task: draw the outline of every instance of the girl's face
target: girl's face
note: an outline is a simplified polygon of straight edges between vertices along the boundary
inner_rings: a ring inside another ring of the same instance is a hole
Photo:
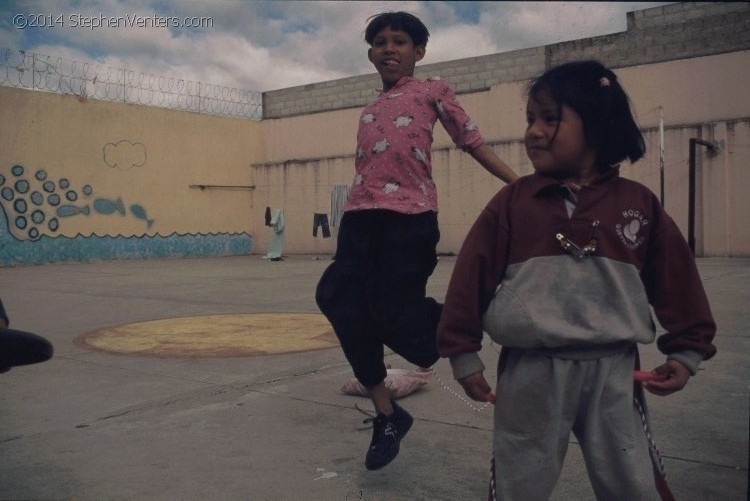
[[[535,98],[530,96],[527,105],[527,127],[524,139],[527,154],[537,172],[581,184],[586,184],[597,177],[595,165],[598,152],[590,146],[586,140],[581,117],[571,108],[563,103],[560,111],[558,105],[551,97],[548,91],[541,91]]]
[[[416,63],[424,57],[425,51],[425,45],[415,46],[412,39],[408,33],[398,30],[393,30],[389,27],[385,27],[374,37],[372,45],[368,52],[368,57],[375,67],[381,77],[385,91],[390,90],[402,76],[413,76]]]

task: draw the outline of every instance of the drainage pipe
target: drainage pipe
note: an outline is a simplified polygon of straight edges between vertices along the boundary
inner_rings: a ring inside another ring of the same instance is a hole
[[[694,256],[695,254],[695,193],[696,189],[695,185],[696,167],[696,145],[701,145],[707,147],[709,153],[717,153],[718,147],[715,143],[696,138],[690,138],[689,143],[690,147],[689,152],[689,159],[688,214],[688,233],[687,242]]]

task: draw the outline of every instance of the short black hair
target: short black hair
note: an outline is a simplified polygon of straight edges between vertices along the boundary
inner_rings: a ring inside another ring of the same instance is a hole
[[[376,15],[368,19],[369,23],[365,32],[365,41],[372,46],[375,36],[388,26],[393,30],[404,31],[410,36],[415,46],[426,46],[429,36],[429,31],[419,18],[409,13],[400,11],[398,12],[387,12]]]
[[[603,171],[627,158],[633,163],[644,156],[646,148],[643,136],[632,114],[629,99],[614,73],[595,60],[566,63],[553,68],[529,83],[527,93],[530,98],[538,100],[539,94],[546,91],[557,104],[559,109],[566,105],[573,109],[581,118],[586,140],[591,147],[597,150],[597,169]]]

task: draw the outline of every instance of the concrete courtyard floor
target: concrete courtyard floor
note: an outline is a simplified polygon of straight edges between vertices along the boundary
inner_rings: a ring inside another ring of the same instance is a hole
[[[55,345],[55,358],[43,364],[15,368],[0,377],[0,499],[5,500],[442,500],[486,500],[493,411],[475,412],[441,386],[437,378],[400,402],[416,419],[395,463],[378,472],[366,472],[362,460],[371,435],[354,403],[371,410],[367,399],[343,395],[339,389],[352,375],[339,347],[276,355],[229,357],[168,357],[125,355],[91,349],[75,340],[83,334],[110,327],[167,318],[225,314],[317,312],[313,296],[316,283],[331,257],[293,256],[276,263],[255,256],[181,260],[122,261],[0,269],[0,294],[11,318],[11,327],[44,335]],[[649,395],[655,439],[663,455],[671,488],[679,500],[747,500],[750,358],[750,259],[699,259],[699,266],[719,328],[717,357],[705,363],[683,392],[664,398]],[[563,473],[552,500],[594,500],[577,446],[572,439]],[[443,257],[430,283],[429,293],[442,300],[455,260]],[[652,344],[641,349],[644,367],[650,369],[663,360]],[[456,391],[447,360],[436,364],[437,376]],[[481,353],[489,368],[496,366],[497,350],[487,342]],[[392,354],[387,361],[395,368],[410,368],[409,364]],[[208,340],[220,339],[221,325],[204,333]]]

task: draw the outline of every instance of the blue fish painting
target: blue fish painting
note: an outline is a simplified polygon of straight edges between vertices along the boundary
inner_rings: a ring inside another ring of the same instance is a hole
[[[149,219],[145,210],[141,205],[137,204],[130,205],[130,211],[133,216],[139,219],[146,221],[149,229],[150,229],[155,219]]]
[[[71,223],[70,218],[77,216],[118,215],[137,220],[139,226],[141,221],[147,224],[148,230],[152,229],[155,219],[151,218],[142,204],[125,203],[122,196],[117,195],[95,196],[95,188],[90,184],[85,184],[79,189],[67,178],[52,179],[44,169],[38,169],[30,172],[22,165],[15,165],[9,171],[4,169],[0,176],[0,216],[4,216],[12,236],[17,240],[38,240],[44,236],[56,238],[65,225]],[[98,220],[91,224],[99,224]],[[78,221],[83,222],[79,216]]]
[[[81,207],[70,205],[64,205],[56,208],[56,214],[60,217],[68,217],[78,215],[80,214],[85,215],[89,215],[90,210],[88,205]]]
[[[123,202],[121,198],[119,198],[115,201],[107,200],[108,199],[97,198],[93,204],[94,208],[99,214],[103,214],[107,215],[116,212],[120,213],[121,215],[125,215],[125,208]]]

